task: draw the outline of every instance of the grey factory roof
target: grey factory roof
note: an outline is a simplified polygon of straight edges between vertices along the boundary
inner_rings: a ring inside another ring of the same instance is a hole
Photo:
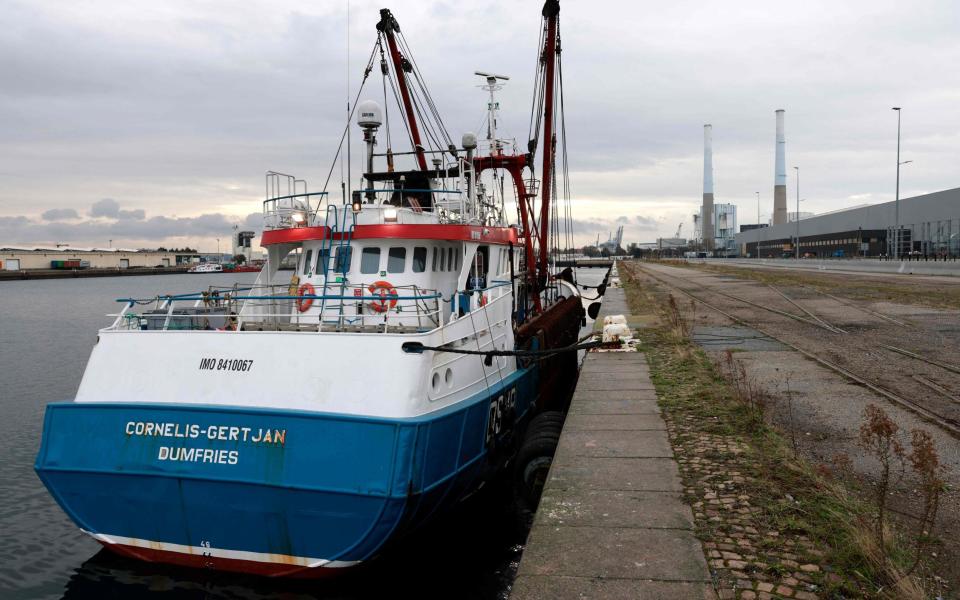
[[[836,211],[800,220],[799,224],[801,237],[811,236],[862,229],[867,230],[882,230],[895,225],[895,201]],[[960,221],[960,187],[900,200],[900,226],[907,227],[918,223],[942,221],[953,219]],[[791,238],[796,235],[797,222],[789,223],[745,231],[736,235],[736,242],[740,244]]]

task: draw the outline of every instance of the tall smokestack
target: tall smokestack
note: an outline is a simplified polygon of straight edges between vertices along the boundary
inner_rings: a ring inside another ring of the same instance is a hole
[[[712,125],[706,124],[704,128],[704,164],[703,187],[702,222],[701,227],[703,243],[706,250],[714,250],[714,207],[712,153]]]
[[[785,162],[784,109],[778,109],[776,113],[775,183],[774,192],[774,200],[773,223],[775,225],[787,223],[786,171]]]

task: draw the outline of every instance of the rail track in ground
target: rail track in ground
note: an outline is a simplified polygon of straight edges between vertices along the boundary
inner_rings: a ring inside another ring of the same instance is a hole
[[[718,290],[713,287],[644,264],[632,263],[632,266],[670,290],[681,294],[742,326],[747,327],[775,340],[830,370],[867,389],[949,432],[952,436],[960,438],[960,405],[955,394],[945,384],[932,380],[938,376],[927,373],[906,372],[910,367],[887,368],[883,370],[887,382],[865,373],[861,365],[845,366],[829,355],[859,350],[858,345],[868,343],[879,352],[883,352],[901,359],[905,357],[936,369],[941,380],[946,372],[951,380],[960,372],[960,368],[875,339],[865,339],[851,327],[844,329],[826,320],[798,304],[781,290],[768,286],[780,297],[806,315],[799,315]],[[791,332],[803,342],[791,341],[780,326],[775,334],[771,325],[764,326],[732,313],[747,306],[762,309],[770,314],[789,319],[782,323],[798,323],[809,327]],[[915,327],[902,321],[862,307],[818,290],[812,290],[848,308],[870,315],[899,330]],[[705,300],[701,291],[741,304],[734,308],[717,306],[723,302]],[[909,390],[917,388],[917,383],[933,394],[922,398]],[[876,360],[873,366],[899,363]],[[811,328],[836,334],[826,337]],[[812,350],[806,342],[821,346],[818,350]]]

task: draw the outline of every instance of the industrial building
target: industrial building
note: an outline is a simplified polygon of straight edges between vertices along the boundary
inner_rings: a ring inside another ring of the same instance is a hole
[[[842,210],[763,228],[744,231],[736,235],[736,244],[741,256],[768,258],[793,257],[797,252],[796,241],[799,236],[799,255],[803,257],[861,257],[894,256],[896,240],[896,201]],[[902,257],[924,256],[930,258],[950,257],[955,259],[960,253],[960,188],[947,190],[899,200],[899,249],[896,254]]]
[[[713,234],[712,240],[703,239],[705,249],[709,247],[719,256],[736,256],[738,249],[735,239],[737,231],[737,206],[729,203],[709,204],[712,210]],[[701,222],[705,222],[702,211],[698,217]],[[702,206],[701,211],[706,209]]]
[[[255,232],[251,231],[235,231],[233,238],[233,255],[238,256],[242,255],[248,263],[253,259],[252,250],[252,243],[256,236]]]
[[[10,271],[71,268],[118,269],[154,267],[168,267],[190,263],[197,254],[176,253],[172,252],[115,248],[77,248],[46,246],[0,246],[0,270]]]

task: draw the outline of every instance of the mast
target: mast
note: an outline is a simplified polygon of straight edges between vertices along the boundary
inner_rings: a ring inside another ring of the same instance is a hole
[[[389,9],[380,9],[381,19],[376,28],[383,33],[387,40],[391,59],[397,78],[397,84],[400,89],[401,97],[409,127],[418,165],[420,170],[427,171],[427,165],[415,113],[411,101],[407,83],[406,74],[412,70],[410,63],[400,53],[393,33],[400,31],[399,25]]]
[[[544,66],[544,145],[542,165],[541,201],[540,214],[540,244],[538,262],[538,279],[542,285],[546,285],[548,270],[550,207],[552,196],[552,181],[554,161],[554,147],[555,143],[553,128],[554,104],[554,89],[557,43],[557,28],[559,9],[559,0],[546,0],[542,12],[543,17],[547,20],[547,29],[543,54]]]

